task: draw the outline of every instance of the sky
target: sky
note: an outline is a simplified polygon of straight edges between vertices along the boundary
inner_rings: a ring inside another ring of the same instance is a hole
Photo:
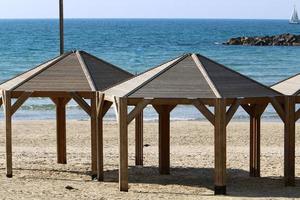
[[[289,18],[292,12],[293,6],[296,2],[298,6],[298,11],[300,11],[300,0],[105,0],[64,0],[66,18],[208,18],[243,19],[285,19]],[[7,18],[58,18],[58,0],[0,0],[0,19]]]

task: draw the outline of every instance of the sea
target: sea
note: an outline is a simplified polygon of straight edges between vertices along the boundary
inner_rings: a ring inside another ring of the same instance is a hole
[[[256,46],[228,46],[221,44],[232,37],[247,36],[261,36],[287,33],[300,34],[300,25],[290,25],[287,20],[240,20],[218,19],[65,19],[65,50],[84,50],[135,74],[140,73],[150,68],[187,52],[199,53],[227,66],[264,84],[269,86],[283,79],[300,72],[300,47],[288,47],[270,46],[266,47]],[[4,81],[17,75],[37,65],[58,55],[59,51],[59,25],[57,19],[0,19],[0,81]],[[14,116],[15,120],[46,120],[55,118],[55,107],[49,99],[41,98],[33,98],[28,100]],[[203,116],[194,108],[190,106],[177,106],[171,113],[171,120],[204,120]],[[67,119],[86,120],[90,118],[74,102],[70,102],[67,107]],[[269,106],[263,116],[263,120],[278,121],[278,117],[274,110]],[[145,120],[152,121],[157,119],[157,114],[151,106],[145,108]],[[240,108],[233,119],[239,121],[246,121],[249,116]],[[112,108],[106,116],[105,120],[115,120],[115,115]],[[0,118],[3,118],[3,112],[0,112]]]

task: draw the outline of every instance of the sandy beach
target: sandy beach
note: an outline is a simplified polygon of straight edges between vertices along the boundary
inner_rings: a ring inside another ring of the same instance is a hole
[[[189,121],[171,122],[171,175],[160,176],[158,172],[158,125],[154,122],[145,123],[144,144],[148,144],[144,149],[144,167],[134,167],[134,122],[129,129],[129,176],[130,188],[128,193],[118,192],[118,140],[117,127],[114,122],[106,122],[104,126],[104,142],[105,182],[92,181],[89,175],[90,165],[90,121],[67,121],[67,165],[56,164],[56,144],[55,121],[13,121],[13,160],[14,178],[8,179],[5,175],[5,139],[2,127],[0,137],[0,199],[216,199],[223,199],[224,196],[217,197],[213,195],[213,168],[214,164],[213,143],[213,128],[210,124],[203,122]],[[262,122],[261,172],[262,178],[250,178],[248,174],[249,156],[249,124],[245,122],[233,122],[228,126],[227,139],[228,143],[227,156],[228,179],[227,190],[228,194],[225,198],[231,199],[264,198],[269,199],[290,197],[295,198],[300,198],[300,181],[297,177],[296,187],[284,187],[282,178],[283,174],[283,123]],[[296,170],[296,176],[300,177],[300,130],[298,125],[297,129]]]

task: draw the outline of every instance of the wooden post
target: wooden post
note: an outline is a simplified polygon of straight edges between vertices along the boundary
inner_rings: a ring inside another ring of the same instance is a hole
[[[9,91],[3,91],[4,110],[5,116],[5,122],[6,140],[6,171],[7,169],[6,176],[9,178],[13,177],[12,176],[12,122],[11,103],[11,92]]]
[[[97,180],[99,181],[103,181],[104,177],[103,172],[103,165],[104,167],[103,160],[103,118],[104,116],[103,111],[104,95],[102,94],[97,93],[97,123],[98,127],[97,136]],[[98,108],[99,106],[99,110]]]
[[[254,110],[255,109],[252,109],[252,113],[250,115],[250,176],[253,177],[260,177],[260,136],[261,126],[260,128],[261,120],[261,115],[255,113]],[[251,107],[255,108],[257,106],[255,105]]]
[[[67,98],[59,97],[61,98],[52,99],[53,101],[56,105],[56,117],[57,137],[57,163],[64,164],[68,163],[67,162],[66,145],[66,105],[69,101],[71,99]]]
[[[288,186],[294,186],[295,184],[295,120],[295,97],[293,96],[286,96],[285,99],[285,110],[284,141],[284,169],[285,185]]]
[[[163,105],[159,105],[161,106],[154,106],[159,115],[159,170],[160,174],[170,174],[170,113],[173,109],[176,106]]]
[[[97,116],[97,106],[96,97],[96,93],[94,93],[91,99],[91,167],[92,175],[91,173],[92,179],[98,178],[97,177],[97,133],[98,129]]]
[[[215,141],[215,182],[215,195],[222,195],[226,194],[226,100],[224,99],[216,99],[215,108],[215,135],[214,133]]]
[[[118,118],[119,138],[119,187],[120,191],[123,191],[127,192],[128,190],[128,133],[127,112],[127,99],[125,98],[119,98],[118,107]]]
[[[135,163],[138,167],[138,165],[142,166],[143,164],[143,111],[140,111],[142,112],[138,114],[135,119],[135,155]]]
[[[64,12],[63,4],[63,0],[59,0],[59,20],[60,24],[59,22],[60,26],[60,54],[61,56],[64,52],[64,17],[63,10]]]
[[[98,92],[97,109],[97,124],[98,128],[97,135],[97,180],[99,181],[103,181],[104,179],[104,173],[103,168],[104,164],[103,157],[103,119],[105,115],[111,106],[112,103],[104,100],[104,94],[99,94]]]

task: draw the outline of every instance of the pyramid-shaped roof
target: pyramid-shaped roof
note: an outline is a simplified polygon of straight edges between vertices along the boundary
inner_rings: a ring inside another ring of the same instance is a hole
[[[277,83],[270,87],[273,89],[283,94],[288,95],[299,95],[300,93],[300,73],[289,78],[284,80]]]
[[[44,63],[24,73],[1,84],[0,89],[4,90],[17,91],[65,91],[63,92],[74,91],[83,92],[90,91],[101,91],[119,82],[127,79],[133,76],[133,75],[107,62],[89,54],[83,51],[72,51],[74,52],[69,52]]]
[[[186,54],[136,76],[104,91],[106,95],[110,96],[139,98],[239,98],[262,97],[268,97],[281,96],[281,94],[276,91],[224,66],[198,54]]]

